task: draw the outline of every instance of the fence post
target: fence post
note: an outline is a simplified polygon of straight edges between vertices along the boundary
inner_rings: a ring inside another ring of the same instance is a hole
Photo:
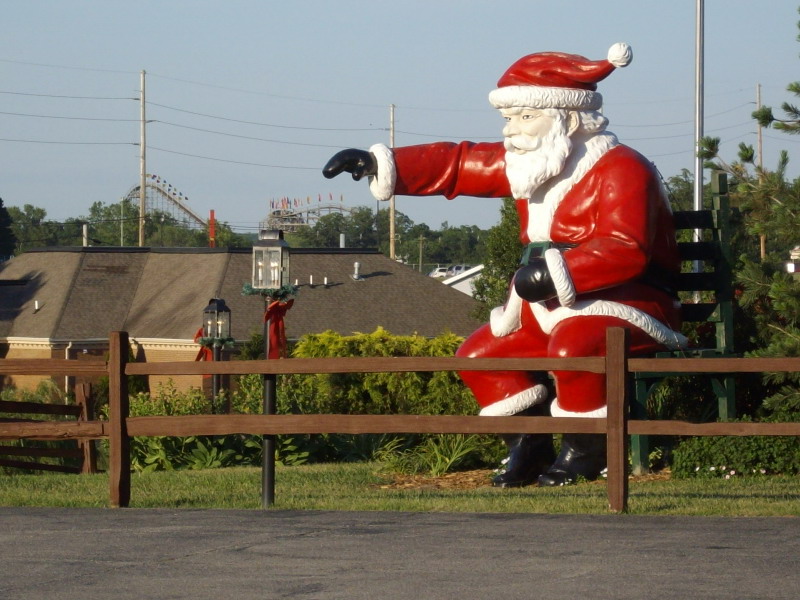
[[[129,340],[127,332],[112,332],[109,337],[109,358],[108,362],[109,380],[109,469],[110,503],[112,507],[128,507],[130,499],[130,440],[128,436],[126,419],[129,415],[128,383],[125,368],[128,356]]]
[[[606,359],[607,434],[607,485],[610,510],[614,512],[627,512],[628,486],[628,439],[627,422],[628,418],[627,387],[628,378],[627,363],[628,329],[613,327],[607,330]]]

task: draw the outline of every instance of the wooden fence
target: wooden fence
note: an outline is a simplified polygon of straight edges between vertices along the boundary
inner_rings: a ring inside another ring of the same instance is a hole
[[[0,374],[109,375],[109,421],[16,423],[0,422],[0,439],[84,439],[109,438],[110,504],[115,507],[129,506],[131,473],[129,441],[131,436],[173,436],[251,434],[264,435],[330,433],[466,433],[598,433],[607,435],[608,469],[607,487],[610,511],[623,512],[628,508],[628,435],[664,435],[703,436],[800,435],[800,423],[762,423],[722,422],[698,424],[679,421],[629,420],[627,391],[630,372],[709,373],[732,373],[782,371],[800,371],[800,358],[629,358],[627,352],[627,331],[621,328],[608,329],[606,357],[555,359],[390,358],[330,358],[216,362],[128,363],[128,335],[124,332],[112,332],[108,361],[26,360],[0,360]],[[508,417],[388,415],[209,415],[154,417],[129,417],[127,377],[134,375],[264,374],[269,375],[371,372],[427,372],[448,370],[537,370],[584,371],[607,374],[607,418]]]

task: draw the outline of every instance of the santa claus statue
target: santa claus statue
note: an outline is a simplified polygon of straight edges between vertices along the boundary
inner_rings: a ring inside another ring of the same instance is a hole
[[[505,306],[493,309],[489,322],[469,337],[456,353],[461,357],[583,357],[604,356],[607,327],[628,328],[631,353],[646,353],[685,346],[686,340],[680,333],[679,303],[670,281],[680,269],[671,211],[660,177],[651,163],[608,131],[597,83],[632,60],[631,48],[625,43],[612,45],[606,60],[592,61],[579,55],[551,52],[534,53],[517,60],[502,76],[488,98],[505,120],[503,143],[436,143],[391,149],[379,144],[366,150],[346,149],[333,156],[322,171],[328,179],[346,170],[356,181],[367,175],[373,196],[385,200],[394,194],[418,196],[443,195],[450,199],[461,195],[496,198],[514,197],[519,216],[521,240],[526,247]],[[474,394],[483,415],[550,415],[562,417],[602,417],[606,415],[605,375],[583,372],[553,372],[554,386],[548,385],[547,372],[468,371],[459,373]],[[510,454],[494,484],[506,488],[537,482],[544,486],[565,485],[579,478],[596,479],[605,466],[605,435],[565,433],[557,457],[549,434],[504,436]]]

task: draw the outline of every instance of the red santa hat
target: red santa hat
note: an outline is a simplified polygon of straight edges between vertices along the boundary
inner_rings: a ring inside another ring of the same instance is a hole
[[[632,61],[632,50],[628,44],[616,43],[609,50],[606,60],[592,61],[580,55],[552,52],[535,53],[519,59],[505,72],[498,82],[498,88],[489,93],[489,100],[495,108],[523,107],[530,108],[562,108],[584,110],[598,110],[602,105],[602,96],[596,91],[598,82],[604,79],[617,67],[626,67]]]

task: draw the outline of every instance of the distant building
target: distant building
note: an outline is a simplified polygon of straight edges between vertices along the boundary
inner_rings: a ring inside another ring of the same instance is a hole
[[[31,250],[0,265],[0,358],[76,358],[105,355],[110,331],[128,331],[134,356],[150,361],[193,360],[200,347],[193,342],[209,299],[223,297],[232,312],[232,334],[240,342],[263,329],[264,302],[260,296],[242,296],[242,285],[251,281],[252,264],[251,249],[199,248],[108,248],[88,247]],[[287,336],[292,341],[305,334],[330,330],[346,335],[356,332],[372,332],[379,326],[394,334],[433,337],[447,330],[465,337],[481,324],[473,318],[477,302],[437,281],[370,250],[342,249],[291,249],[290,280],[299,284],[299,294],[285,321]],[[16,376],[3,383],[29,388],[40,381],[41,377]],[[171,376],[178,387],[200,386],[199,377]]]
[[[462,271],[458,274],[447,278],[442,281],[443,284],[470,296],[474,296],[474,284],[477,278],[479,278],[483,270],[484,266],[482,264]]]

